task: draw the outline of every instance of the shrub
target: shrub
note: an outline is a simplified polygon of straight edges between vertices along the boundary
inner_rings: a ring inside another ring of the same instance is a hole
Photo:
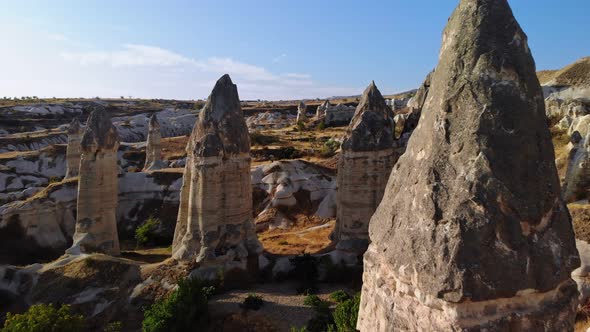
[[[304,254],[290,259],[291,264],[294,266],[293,273],[294,278],[299,281],[299,285],[297,289],[297,293],[311,294],[315,293],[317,290],[316,284],[319,276],[318,269],[318,264],[319,260],[309,254]]]
[[[84,330],[84,316],[72,314],[69,305],[63,305],[58,309],[51,304],[38,304],[30,307],[25,313],[13,315],[8,312],[4,328],[0,331],[5,332],[76,332]]]
[[[324,122],[320,122],[317,127],[317,130],[321,130],[320,131],[325,129],[326,127],[325,123]]]
[[[251,133],[250,132],[250,137],[251,145],[263,145],[261,146],[270,145],[279,142],[278,138],[274,136],[261,134],[261,133],[256,131]]]
[[[298,121],[296,125],[296,129],[299,131],[304,131],[305,129],[305,123],[302,121]]]
[[[160,220],[151,216],[142,224],[142,225],[136,228],[135,234],[135,238],[139,246],[144,246],[148,244],[159,244],[165,241],[163,239],[158,231],[163,226]]]
[[[342,303],[350,299],[351,298],[349,294],[342,290],[338,290],[330,294],[330,299],[337,303]]]
[[[290,332],[307,332],[306,328],[304,327],[299,328],[293,327],[291,327],[290,330]]]
[[[322,301],[318,296],[314,294],[309,294],[311,295],[307,295],[304,300],[304,305],[312,307],[317,307]]]
[[[332,157],[340,147],[340,143],[332,138],[327,141],[324,144],[320,150],[320,156],[323,157],[327,158],[328,157]]]
[[[122,324],[120,321],[116,321],[110,323],[105,327],[104,332],[121,332],[122,330]]]
[[[262,297],[254,294],[249,294],[245,299],[242,304],[241,306],[243,309],[250,310],[259,310],[264,304]]]
[[[186,279],[178,282],[178,289],[167,298],[158,300],[145,311],[142,326],[142,331],[147,332],[182,331],[190,331],[195,326],[206,327],[208,311],[206,292],[201,281],[197,279]]]
[[[338,305],[335,310],[333,316],[338,332],[355,332],[357,322],[360,303],[360,294],[354,295],[354,297],[343,302]]]

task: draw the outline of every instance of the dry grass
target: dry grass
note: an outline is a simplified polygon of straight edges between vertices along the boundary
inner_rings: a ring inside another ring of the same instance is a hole
[[[258,237],[267,252],[279,255],[295,255],[307,253],[314,254],[322,252],[331,246],[331,242],[328,235],[334,230],[335,221],[300,215],[294,226],[288,229],[276,229],[263,231],[258,233]]]
[[[186,156],[186,147],[190,136],[180,136],[176,137],[162,138],[162,158],[165,160],[179,159]]]
[[[555,85],[562,85],[566,86],[577,85],[590,85],[590,57],[585,57],[559,70],[551,70],[541,71],[537,73],[541,84],[546,84],[550,82]]]
[[[590,204],[577,204],[569,204],[568,208],[572,217],[573,225],[576,236],[576,238],[585,241],[590,242]]]
[[[568,145],[570,141],[569,135],[567,134],[567,130],[563,129],[560,129],[556,127],[552,127],[551,132],[555,153],[556,163],[558,174],[560,179],[564,179],[566,174],[568,157],[569,153]]]

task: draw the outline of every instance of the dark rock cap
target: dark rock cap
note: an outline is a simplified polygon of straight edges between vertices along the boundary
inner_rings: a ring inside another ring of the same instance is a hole
[[[506,0],[462,0],[450,19],[444,33],[439,63],[434,74],[420,124],[411,137],[406,151],[394,168],[382,202],[371,221],[370,230],[373,252],[381,253],[394,271],[409,271],[416,277],[421,292],[450,302],[475,301],[514,297],[520,290],[532,289],[542,292],[549,291],[570,278],[570,274],[580,263],[568,210],[561,197],[553,147],[546,119],[543,96],[526,36],[515,19]]]
[[[229,75],[225,73],[216,83],[203,109],[200,114],[192,134],[188,149],[192,149],[197,156],[207,157],[212,156],[243,153],[248,153],[250,150],[250,142],[248,130],[241,107],[236,85],[232,81]]]
[[[360,102],[356,109],[355,113],[342,144],[342,150],[358,151],[374,151],[392,148],[394,143],[394,132],[395,124],[393,119],[394,115],[390,107],[386,104],[385,100],[373,81],[365,90]]]
[[[81,131],[81,125],[78,118],[76,116],[71,122],[68,127],[67,133],[70,134],[79,134]]]
[[[150,130],[153,129],[159,129],[160,127],[159,120],[158,122],[157,116],[154,112],[150,118],[149,122],[149,126]]]
[[[81,144],[82,149],[88,151],[97,149],[101,150],[102,149],[108,150],[116,148],[119,142],[119,136],[116,127],[112,124],[109,112],[114,109],[110,107],[106,109],[102,107],[97,107],[89,116]]]

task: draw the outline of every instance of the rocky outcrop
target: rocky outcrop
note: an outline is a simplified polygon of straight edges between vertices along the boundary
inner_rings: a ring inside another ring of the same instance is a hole
[[[441,53],[421,119],[409,142],[407,150],[393,169],[382,203],[371,220],[369,232],[371,243],[364,257],[363,287],[357,328],[363,331],[510,331],[573,331],[578,292],[570,275],[580,264],[569,213],[561,197],[551,137],[547,126],[542,91],[535,73],[535,65],[527,43],[527,38],[516,21],[506,0],[462,0],[450,19],[444,32]]]
[[[368,228],[371,217],[381,201],[392,168],[399,157],[394,149],[396,144],[394,115],[373,81],[364,92],[342,144],[338,168],[337,223],[331,239],[337,243],[336,249],[362,254],[368,248]]]
[[[354,115],[356,110],[355,106],[350,106],[343,104],[339,104],[328,108],[325,112],[326,114],[324,122],[326,126],[348,126]]]
[[[187,145],[187,158],[182,188],[180,205],[172,250],[174,258],[182,260],[194,259],[199,265],[197,275],[205,279],[215,278],[219,270],[248,270],[248,266],[257,266],[258,255],[263,251],[255,233],[252,212],[252,195],[250,173],[250,139],[240,104],[237,89],[227,74],[218,80],[201,113]]]
[[[144,168],[144,171],[149,171],[161,169],[167,166],[161,159],[161,140],[160,125],[158,121],[157,117],[154,113],[150,119],[149,126],[146,149],[146,160]]]
[[[68,140],[66,154],[67,166],[65,178],[76,177],[78,174],[80,162],[80,153],[81,145],[80,147],[83,132],[82,128],[78,119],[74,118],[70,124],[67,132],[68,136]]]
[[[78,190],[76,227],[72,247],[67,252],[72,254],[98,252],[110,255],[120,255],[116,218],[116,211],[118,200],[118,176],[117,153],[119,145],[119,137],[116,129],[112,124],[106,109],[98,108],[90,116],[81,143],[81,157]]]
[[[316,110],[316,115],[315,115],[318,119],[326,116],[326,112],[331,106],[329,100],[327,100],[319,106],[318,107]]]
[[[257,229],[291,226],[289,215],[296,214],[313,215],[323,218],[335,218],[336,196],[336,181],[333,171],[301,160],[292,160],[290,161],[278,161],[256,167],[251,171],[251,179],[253,188]]]
[[[302,122],[306,122],[307,120],[307,108],[304,102],[302,101],[301,101],[298,106],[297,119],[297,123]]]
[[[24,201],[17,201],[0,207],[0,264],[28,264],[58,257],[71,245],[76,221],[78,181],[75,177],[57,183],[53,183],[36,195]],[[133,240],[135,229],[151,216],[157,217],[161,222],[160,237],[171,238],[174,231],[179,203],[180,188],[182,184],[182,172],[161,171],[125,173],[118,178],[118,203],[116,211],[119,238]]]
[[[565,179],[562,186],[563,190],[563,196],[566,202],[569,203],[589,198],[590,180],[590,132],[583,138],[580,132],[576,131],[572,133],[570,140],[571,148],[569,154]]]

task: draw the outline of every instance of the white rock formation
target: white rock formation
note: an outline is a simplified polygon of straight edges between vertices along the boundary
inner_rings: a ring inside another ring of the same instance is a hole
[[[252,192],[250,174],[250,141],[236,86],[232,82],[228,74],[218,80],[199,117],[187,146],[188,155],[184,175],[179,212],[172,250],[173,257],[180,260],[196,260],[198,267],[195,272],[199,277],[207,279],[215,278],[219,270],[248,270],[248,267],[258,266],[258,256],[263,249],[255,233],[252,214]]]
[[[318,107],[316,110],[316,115],[315,115],[317,119],[321,118],[326,116],[326,112],[331,106],[329,100],[327,100],[319,106]]]
[[[65,177],[66,178],[74,177],[78,175],[80,163],[80,153],[81,145],[80,147],[83,131],[83,130],[78,119],[74,118],[70,124],[67,132],[68,136],[67,150],[66,153],[67,167]]]
[[[116,218],[116,211],[118,200],[118,176],[117,153],[119,142],[117,130],[112,124],[106,109],[98,108],[90,115],[82,140],[81,147],[82,153],[80,167],[77,207],[77,217],[76,228],[73,240],[73,246],[66,252],[72,254],[98,252],[110,255],[120,255]]]
[[[297,119],[296,118],[297,123],[302,122],[306,122],[308,118],[307,117],[307,108],[304,102],[302,101],[301,101],[298,106]]]
[[[147,139],[146,152],[146,160],[144,168],[144,171],[151,171],[161,169],[166,167],[166,164],[162,162],[161,155],[161,137],[160,126],[157,117],[154,113],[150,119]]]

